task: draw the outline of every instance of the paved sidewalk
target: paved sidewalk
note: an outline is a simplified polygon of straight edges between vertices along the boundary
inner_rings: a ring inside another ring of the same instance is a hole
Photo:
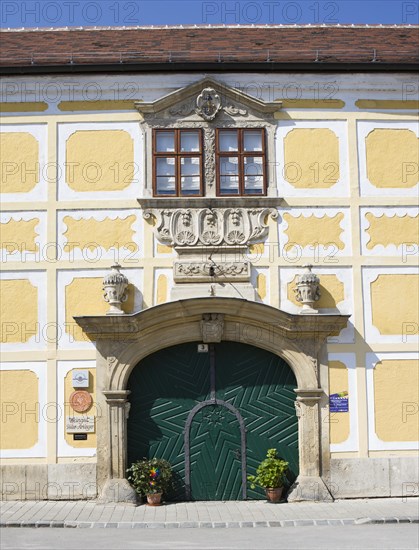
[[[388,498],[381,499],[342,500],[331,503],[320,503],[308,502],[271,504],[264,501],[195,502],[185,503],[172,503],[159,507],[98,504],[94,501],[4,501],[0,503],[0,527],[40,527],[107,528],[183,528],[280,527],[322,525],[336,525],[378,523],[419,523],[419,498]]]

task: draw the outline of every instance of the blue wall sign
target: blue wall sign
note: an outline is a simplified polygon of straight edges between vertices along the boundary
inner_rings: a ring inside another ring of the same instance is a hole
[[[349,400],[347,392],[340,392],[342,393],[337,393],[329,395],[329,405],[331,413],[340,412],[349,412]]]

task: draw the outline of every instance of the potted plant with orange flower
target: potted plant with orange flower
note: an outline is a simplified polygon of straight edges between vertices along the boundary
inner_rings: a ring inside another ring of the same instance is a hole
[[[128,475],[128,480],[139,495],[147,497],[147,504],[153,506],[157,506],[161,505],[162,497],[163,493],[168,489],[172,478],[172,469],[170,463],[163,459],[158,458],[146,459],[135,461],[127,471]]]

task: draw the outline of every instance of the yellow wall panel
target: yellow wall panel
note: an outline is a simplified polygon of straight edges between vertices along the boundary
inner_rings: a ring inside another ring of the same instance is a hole
[[[264,243],[257,243],[249,245],[249,253],[250,259],[256,259],[264,254],[265,247]]]
[[[65,403],[65,417],[70,416],[82,417],[85,416],[96,416],[97,411],[96,406],[95,379],[95,369],[87,369],[89,373],[89,387],[82,389],[87,391],[92,395],[93,401],[91,408],[83,413],[79,413],[73,410],[70,405],[70,397],[72,392],[77,390],[72,385],[72,370],[69,371],[66,376],[64,381],[65,389],[64,393]],[[96,437],[96,432],[87,434],[87,440],[73,440],[73,434],[65,432],[64,436],[67,443],[71,446],[77,448],[89,448],[96,447],[97,440]],[[64,422],[64,429],[65,431],[66,422]]]
[[[41,101],[37,102],[0,102],[0,113],[13,112],[40,112],[48,110],[48,103]]]
[[[4,279],[0,281],[0,315],[2,322],[1,343],[21,343],[29,341],[37,327],[38,317],[38,289],[32,285],[30,281],[26,279]]]
[[[375,428],[377,437],[383,441],[417,441],[419,437],[419,414],[418,410],[419,396],[419,364],[417,360],[383,360],[375,366],[374,373]]]
[[[262,273],[261,273],[257,275],[257,292],[259,296],[262,300],[266,298],[267,292],[267,285],[266,276]]]
[[[32,134],[25,132],[2,132],[0,135],[0,148],[2,160],[1,163],[2,172],[0,180],[0,189],[2,193],[26,193],[32,190],[39,181],[39,174],[40,170],[39,161],[39,144],[36,138]]]
[[[297,128],[290,131],[284,139],[284,179],[297,188],[330,188],[339,180],[339,139],[334,132],[326,128]]]
[[[0,224],[0,248],[7,249],[11,242],[18,245],[18,250],[23,251],[37,252],[39,247],[35,240],[38,235],[34,228],[39,224],[39,219],[36,218],[31,220],[19,220],[17,221],[11,218],[9,221]]]
[[[418,307],[419,299],[419,277],[414,274],[381,274],[371,284],[371,301],[373,325],[377,328],[382,335],[397,335],[403,333],[403,323],[419,323],[419,311]]]
[[[318,302],[315,303],[314,308],[336,308],[338,303],[344,300],[344,284],[334,275],[318,275],[320,280],[320,288],[321,296]],[[296,284],[297,276],[289,283],[288,282],[287,295],[289,301],[301,308],[301,303],[296,300],[295,293],[293,289],[296,288]]]
[[[388,100],[366,99],[360,99],[354,102],[356,106],[361,109],[390,109],[395,110],[418,109],[419,107],[419,101],[415,100]]]
[[[370,235],[370,239],[367,244],[367,249],[372,249],[378,245],[387,246],[391,244],[398,246],[404,243],[418,243],[419,239],[419,216],[413,217],[407,215],[401,216],[388,216],[384,215],[376,217],[373,213],[369,212],[365,216],[370,225],[366,232]]]
[[[124,130],[81,130],[73,133],[66,142],[66,184],[75,191],[115,191],[124,189],[130,185],[134,177],[134,146],[132,137]]]
[[[83,332],[81,328],[74,321],[73,316],[90,315],[104,315],[109,309],[109,305],[103,298],[103,292],[102,288],[103,280],[101,277],[97,277],[83,278],[75,277],[71,283],[65,287],[65,306],[66,332],[72,336],[77,341],[86,341],[87,336]],[[134,286],[128,285],[127,290],[128,294],[128,298],[126,302],[121,305],[125,313],[132,313],[134,305]]]
[[[168,285],[167,282],[167,278],[165,275],[161,274],[158,276],[157,283],[157,293],[156,300],[157,304],[163,303],[167,301],[167,289]]]
[[[61,111],[100,111],[123,110],[131,110],[135,111],[134,100],[100,100],[96,101],[61,101],[58,105],[58,109]]]
[[[341,100],[337,99],[280,99],[282,102],[282,108],[285,109],[313,109],[319,110],[328,109],[341,109],[345,106],[345,102]]]
[[[347,440],[350,432],[350,412],[330,413],[330,440],[332,444],[338,444]],[[345,364],[339,361],[329,361],[329,394],[333,394],[343,392],[348,392],[348,370]]]
[[[343,229],[339,226],[344,216],[343,213],[337,213],[334,217],[326,216],[319,218],[314,215],[306,217],[302,215],[298,217],[294,217],[288,213],[284,213],[283,217],[289,226],[284,232],[288,237],[288,243],[294,243],[303,248],[309,245],[315,245],[320,244],[326,246],[333,242],[340,250],[344,249],[344,244],[340,238]]]
[[[35,373],[29,370],[6,370],[0,372],[0,395],[2,404],[1,411],[0,444],[0,449],[28,449],[34,446],[38,440],[38,427],[40,421],[44,421],[40,416],[38,390],[39,392],[39,384],[38,379]]]
[[[379,188],[412,188],[418,181],[418,164],[419,160],[418,143],[418,139],[413,131],[406,129],[375,129],[369,133],[366,139],[367,176],[372,185]]]
[[[134,230],[130,227],[136,220],[136,216],[132,215],[124,219],[118,218],[114,219],[106,218],[100,221],[93,218],[85,219],[75,219],[70,216],[66,216],[63,221],[67,226],[67,230],[64,234],[67,240],[66,250],[72,250],[75,248],[85,249],[86,247],[93,251],[98,247],[102,247],[106,250],[110,250],[112,247],[119,248],[129,244],[131,253],[138,250],[138,246],[133,242]]]
[[[158,253],[168,254],[172,253],[173,250],[172,247],[158,243],[156,249]]]

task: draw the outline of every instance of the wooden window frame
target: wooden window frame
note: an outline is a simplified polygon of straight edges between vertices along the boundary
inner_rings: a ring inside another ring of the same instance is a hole
[[[267,173],[266,150],[266,131],[264,127],[258,128],[216,128],[216,190],[217,196],[224,197],[241,197],[246,196],[259,197],[267,195]],[[229,194],[225,193],[221,193],[220,176],[220,160],[224,157],[234,157],[238,158],[239,166],[238,174],[239,180],[239,192]],[[261,157],[263,169],[263,193],[245,193],[244,177],[245,175],[244,164],[244,159],[247,157]],[[238,135],[238,152],[228,152],[220,151],[219,142],[219,137],[221,131],[236,131]],[[262,132],[262,152],[244,152],[244,133],[247,131],[255,131],[256,129]]]
[[[203,179],[204,171],[203,138],[203,133],[201,128],[163,128],[159,129],[153,129],[152,147],[153,161],[153,195],[156,197],[202,197],[204,193],[204,183]],[[190,194],[181,194],[181,158],[195,158],[197,157],[200,159],[200,170],[199,174],[200,180],[200,187],[198,193]],[[176,194],[169,194],[159,193],[157,187],[157,158],[175,158],[175,178]],[[199,152],[180,152],[181,140],[181,136],[182,132],[192,132],[190,131],[199,132]],[[163,152],[157,152],[156,141],[157,137],[157,133],[165,133],[175,133],[175,150],[173,153]]]

